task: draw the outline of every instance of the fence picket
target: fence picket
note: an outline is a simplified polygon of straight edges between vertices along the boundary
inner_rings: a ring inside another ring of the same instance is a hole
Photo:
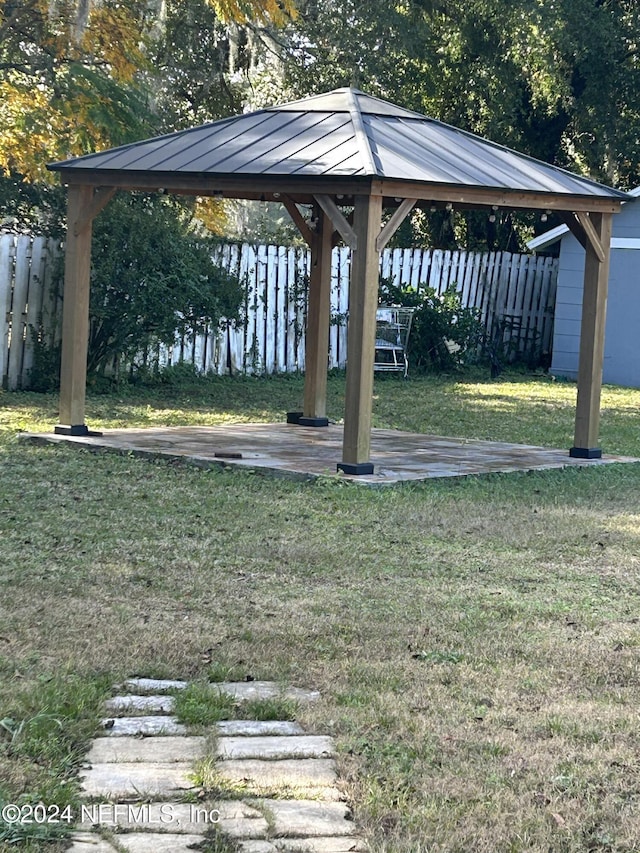
[[[42,310],[44,278],[44,266],[45,240],[42,236],[33,239],[31,250],[31,260],[29,268],[27,299],[25,318],[25,337],[22,368],[21,384],[28,384],[34,356],[34,336],[37,332]]]
[[[31,254],[31,239],[27,236],[21,235],[17,238],[13,296],[11,311],[11,337],[9,349],[7,387],[10,391],[21,387],[22,381],[22,371],[25,343],[26,315]]]
[[[14,238],[10,235],[3,235],[0,239],[0,386],[5,384],[5,379],[7,374],[10,327],[10,315],[12,296],[13,264],[14,254]]]

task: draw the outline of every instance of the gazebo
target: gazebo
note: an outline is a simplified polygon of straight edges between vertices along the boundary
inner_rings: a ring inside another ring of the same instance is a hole
[[[298,423],[307,426],[326,427],[327,354],[330,317],[331,251],[340,239],[352,248],[348,330],[347,375],[342,458],[337,469],[352,475],[373,473],[370,447],[375,331],[380,253],[413,207],[500,208],[557,211],[584,247],[586,255],[574,443],[569,455],[588,459],[602,456],[598,444],[603,347],[612,216],[627,197],[625,193],[564,171],[458,129],[349,87],[51,165],[68,187],[68,206],[63,321],[59,435],[86,435],[89,431],[85,423],[85,401],[92,221],[118,190],[145,190],[190,195],[282,202],[312,251],[306,338],[306,367],[303,411]],[[383,210],[392,213],[383,226]]]

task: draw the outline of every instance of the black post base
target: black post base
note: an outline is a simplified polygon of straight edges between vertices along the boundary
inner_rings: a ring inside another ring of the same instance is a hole
[[[326,417],[306,417],[302,416],[298,419],[298,423],[300,426],[315,427],[327,427],[329,424],[329,419]]]
[[[80,437],[85,436],[102,436],[102,432],[89,430],[86,425],[82,424],[83,425],[73,425],[69,426],[65,425],[57,425],[54,429],[54,434],[70,436],[76,436]]]
[[[301,417],[303,416],[303,412],[299,411],[290,411],[292,412],[287,412],[286,416],[286,420],[287,424],[291,424],[298,425]]]
[[[55,434],[71,436],[87,436],[89,433],[88,427],[83,424],[79,425],[59,425],[55,426],[54,431]]]
[[[349,475],[369,475],[374,473],[374,466],[371,462],[359,463],[346,463],[342,462],[337,464],[337,470]]]
[[[569,452],[570,457],[582,459],[598,459],[602,457],[602,452],[600,448],[584,448],[572,447]]]

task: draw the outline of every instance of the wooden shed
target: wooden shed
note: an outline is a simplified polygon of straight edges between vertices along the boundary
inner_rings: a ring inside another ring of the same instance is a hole
[[[640,347],[638,343],[640,334],[640,204],[631,199],[640,199],[640,186],[629,193],[630,200],[622,205],[621,212],[613,221],[603,366],[603,382],[640,388]],[[541,252],[560,241],[560,250],[554,325],[551,373],[560,378],[577,379],[578,371],[585,256],[582,246],[566,226],[562,225],[543,234],[528,243],[530,249]]]

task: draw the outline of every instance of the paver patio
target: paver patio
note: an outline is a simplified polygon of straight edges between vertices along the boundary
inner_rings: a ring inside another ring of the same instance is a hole
[[[340,425],[316,428],[285,424],[238,424],[210,427],[164,427],[105,430],[102,435],[70,436],[51,434],[24,434],[31,441],[71,444],[97,450],[107,450],[155,458],[162,457],[187,461],[200,466],[228,466],[254,470],[267,475],[306,479],[331,476],[373,486],[427,480],[433,478],[599,465],[617,462],[638,462],[637,458],[609,455],[590,460],[571,458],[567,450],[496,442],[450,438],[383,429],[372,429],[371,459],[375,467],[372,475],[349,476],[336,473],[336,464],[341,458],[343,431]]]

